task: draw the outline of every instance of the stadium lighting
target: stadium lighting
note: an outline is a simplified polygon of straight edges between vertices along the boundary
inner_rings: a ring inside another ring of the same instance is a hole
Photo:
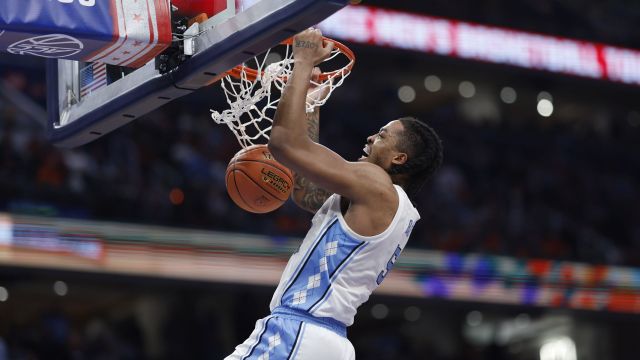
[[[525,313],[522,313],[515,317],[515,323],[516,327],[521,328],[526,328],[530,323],[530,319],[529,315]]]
[[[405,309],[404,314],[405,319],[410,322],[414,322],[418,320],[419,319],[421,315],[421,311],[418,307],[414,306],[410,306]]]
[[[265,64],[272,64],[283,60],[282,55],[276,52],[270,52],[267,57],[266,60]]]
[[[632,111],[628,114],[627,119],[627,120],[630,126],[635,127],[636,127],[640,126],[640,112],[634,111]]]
[[[548,101],[553,102],[553,98],[551,94],[549,92],[545,91],[540,91],[537,96],[537,100],[539,101],[543,99],[550,100]]]
[[[472,311],[467,314],[466,319],[468,325],[472,327],[478,326],[482,323],[483,317],[482,313],[478,311]]]
[[[169,196],[170,203],[177,206],[178,205],[182,205],[184,202],[185,196],[183,191],[179,188],[174,188],[170,191]]]
[[[574,341],[570,338],[565,336],[551,339],[542,345],[540,349],[540,360],[577,360],[576,347]]]
[[[472,82],[468,81],[462,81],[459,85],[458,89],[461,96],[465,98],[470,98],[474,96],[476,92],[475,86]]]
[[[383,304],[375,304],[371,309],[371,313],[374,318],[380,320],[385,318],[388,316],[389,310],[387,306]]]
[[[60,296],[64,296],[66,295],[68,291],[68,287],[66,283],[63,281],[56,281],[54,284],[53,288],[56,295]]]
[[[9,294],[9,293],[6,288],[0,286],[0,302],[4,302],[8,300]]]
[[[553,104],[550,100],[546,99],[541,99],[540,101],[539,99],[537,106],[537,110],[539,114],[540,115],[544,117],[548,117],[552,115],[554,108]]]
[[[506,86],[508,87],[503,87],[500,92],[500,97],[503,102],[507,104],[513,104],[517,99],[517,92],[511,87]]]
[[[416,93],[412,86],[405,85],[401,86],[398,90],[398,97],[401,101],[405,103],[409,103],[414,101],[416,97]]]
[[[438,76],[432,75],[430,75],[426,77],[424,81],[424,85],[426,89],[427,90],[431,92],[436,92],[440,90],[442,86],[442,84],[441,80]]]

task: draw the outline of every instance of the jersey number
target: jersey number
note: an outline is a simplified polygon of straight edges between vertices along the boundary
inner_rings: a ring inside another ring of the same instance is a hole
[[[394,253],[391,257],[387,263],[386,268],[382,270],[379,274],[377,278],[377,285],[380,285],[389,272],[393,267],[402,250],[402,248],[398,245]]]

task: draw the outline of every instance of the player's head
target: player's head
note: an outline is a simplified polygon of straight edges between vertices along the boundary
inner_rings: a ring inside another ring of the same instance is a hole
[[[382,167],[391,175],[393,180],[404,188],[410,197],[415,195],[426,181],[432,176],[442,163],[443,153],[441,140],[431,127],[413,117],[404,117],[390,122],[381,128],[378,133],[369,137],[364,150],[367,156],[360,158],[360,160],[374,163]]]

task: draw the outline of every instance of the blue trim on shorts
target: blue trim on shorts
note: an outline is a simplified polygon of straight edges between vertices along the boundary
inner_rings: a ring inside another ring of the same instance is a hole
[[[241,360],[244,360],[250,358],[255,350],[262,341],[263,335],[267,332],[268,328],[269,321],[273,319],[273,318],[274,317],[270,316],[266,318],[266,319],[263,326],[264,326],[259,335],[256,342],[250,348],[250,349],[249,353],[243,356]]]
[[[296,332],[296,337],[294,341],[293,347],[290,352],[288,358],[287,356],[287,360],[295,359],[295,357],[298,351],[300,344],[300,340],[303,334],[303,331],[305,324],[304,322],[300,322],[297,333]]]
[[[316,317],[305,311],[283,306],[278,306],[272,310],[272,316],[287,318],[312,324],[328,329],[341,336],[346,338],[347,334],[346,325],[335,319],[327,317]]]

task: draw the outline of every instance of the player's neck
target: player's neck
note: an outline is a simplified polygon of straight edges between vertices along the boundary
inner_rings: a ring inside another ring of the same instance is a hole
[[[397,185],[405,189],[408,184],[409,177],[405,174],[393,174],[395,175],[390,175],[391,181],[392,179],[393,184]]]

